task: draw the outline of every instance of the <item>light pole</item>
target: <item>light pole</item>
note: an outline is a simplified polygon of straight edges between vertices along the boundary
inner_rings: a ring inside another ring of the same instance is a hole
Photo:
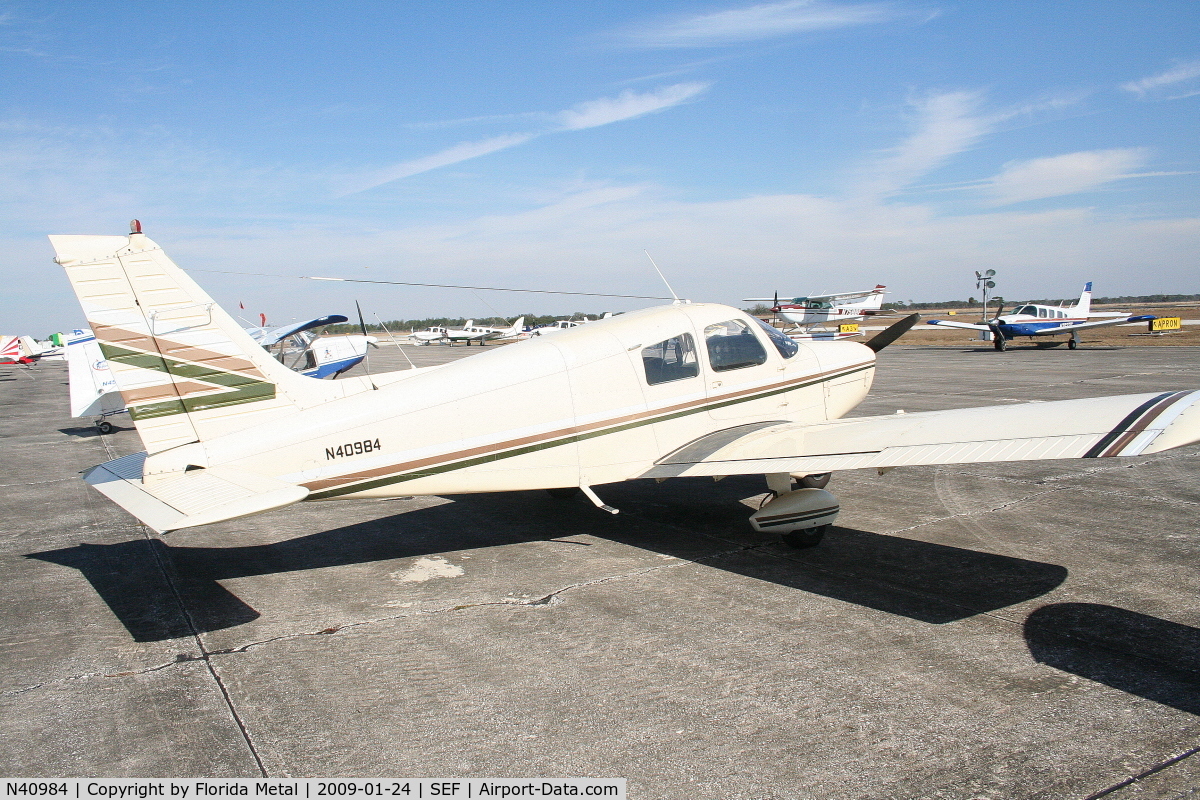
[[[982,273],[978,271],[975,272],[977,280],[977,288],[982,290],[983,303],[981,314],[981,321],[986,323],[986,317],[990,291],[996,284],[992,279],[996,274],[995,269],[989,269]]]
[[[977,288],[982,291],[981,323],[987,324],[987,308],[991,289],[995,288],[996,283],[992,279],[997,272],[993,269],[988,269],[983,272],[976,271],[975,273],[977,280]],[[980,332],[979,339],[985,341],[993,338],[992,332]]]

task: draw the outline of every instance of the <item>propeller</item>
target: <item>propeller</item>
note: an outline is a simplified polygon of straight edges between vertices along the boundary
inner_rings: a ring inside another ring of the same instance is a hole
[[[371,384],[373,389],[379,389],[374,384],[370,374],[369,363],[369,346],[367,352],[364,353],[363,366],[367,377]],[[367,337],[364,319],[359,302],[356,299],[355,303],[361,332],[364,337]]]
[[[884,330],[865,343],[867,347],[877,353],[909,331],[920,318],[920,314],[915,313],[905,317]]]

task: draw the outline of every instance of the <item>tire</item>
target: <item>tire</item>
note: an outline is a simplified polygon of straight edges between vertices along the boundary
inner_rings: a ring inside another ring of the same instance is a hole
[[[818,474],[811,474],[797,480],[797,484],[798,488],[814,488],[823,489],[828,485],[832,473],[827,472]]]
[[[996,351],[1002,352],[1006,350],[1007,345],[1006,341],[1003,336],[995,336],[993,344]]]
[[[783,535],[781,540],[792,548],[801,549],[805,549],[817,546],[822,540],[825,533],[830,526],[826,525],[792,532]]]
[[[544,490],[551,496],[556,499],[565,500],[572,499],[582,491],[577,487],[561,487],[559,488],[552,488]]]
[[[112,433],[114,429],[114,427],[109,421],[103,420],[98,422],[96,426],[100,434],[104,435]]]
[[[1078,345],[1077,341],[1073,338],[1068,341],[1068,348],[1073,350],[1077,349]]]

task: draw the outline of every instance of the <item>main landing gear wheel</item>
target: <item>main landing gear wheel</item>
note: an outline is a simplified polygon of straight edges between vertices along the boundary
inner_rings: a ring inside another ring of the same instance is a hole
[[[793,548],[802,549],[815,547],[822,541],[823,537],[830,526],[825,525],[783,534],[782,541]]]
[[[1078,342],[1073,338],[1068,341],[1068,349],[1075,350],[1078,346]]]
[[[100,434],[104,435],[112,433],[115,427],[109,422],[105,420],[96,423],[97,430]]]
[[[1006,341],[1003,336],[995,336],[993,342],[995,350],[1002,352],[1006,350],[1007,345]]]
[[[577,495],[582,491],[577,487],[562,487],[560,488],[550,488],[545,490],[551,497],[562,500],[569,500]]]

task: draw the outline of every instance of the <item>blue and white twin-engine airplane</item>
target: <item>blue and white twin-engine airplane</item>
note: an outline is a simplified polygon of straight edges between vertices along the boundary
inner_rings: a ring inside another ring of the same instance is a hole
[[[1089,329],[1155,319],[1155,315],[1132,315],[1122,312],[1091,312],[1092,283],[1088,281],[1076,305],[1068,307],[1057,307],[1029,303],[1019,306],[1007,315],[1002,313],[1002,305],[995,317],[982,323],[971,323],[954,320],[928,320],[927,324],[975,330],[984,333],[990,332],[995,349],[1001,351],[1005,350],[1008,342],[1018,336],[1037,337],[1066,334],[1071,336],[1067,343],[1070,349],[1077,349],[1080,331]],[[1052,346],[1061,342],[1046,342]]]

